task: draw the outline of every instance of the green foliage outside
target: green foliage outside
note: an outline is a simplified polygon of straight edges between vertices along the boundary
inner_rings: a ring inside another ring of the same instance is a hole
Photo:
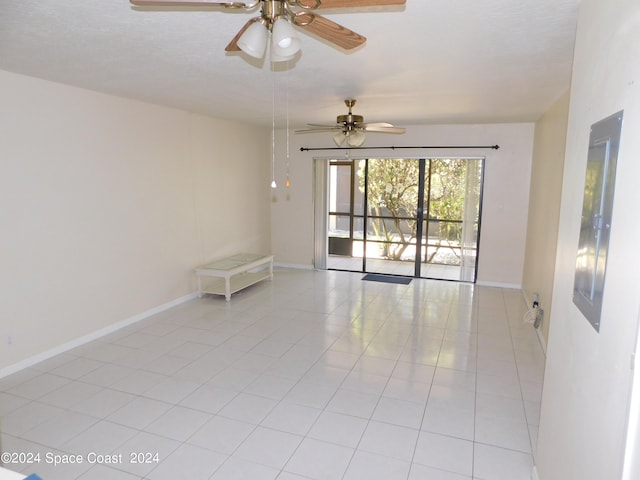
[[[417,227],[416,210],[418,200],[419,162],[413,159],[375,159],[368,162],[368,200],[371,232],[376,238],[386,241],[383,253],[387,258],[399,260],[408,247],[415,244]],[[431,198],[425,200],[425,209],[428,204],[430,246],[427,261],[431,261],[441,248],[448,248],[459,258],[465,197],[467,161],[459,159],[434,159],[427,162],[426,182],[427,192],[430,183]],[[364,176],[365,161],[360,161],[358,168],[359,188],[364,191]],[[392,217],[387,219],[374,217]]]

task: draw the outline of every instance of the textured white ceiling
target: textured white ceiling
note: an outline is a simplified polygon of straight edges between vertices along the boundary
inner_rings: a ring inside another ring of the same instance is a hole
[[[220,9],[198,10],[181,9],[154,11],[134,9],[127,0],[0,0],[0,69],[121,96],[184,109],[208,115],[270,126],[272,121],[272,96],[275,83],[276,119],[281,127],[288,111],[291,126],[300,127],[307,123],[333,123],[338,114],[347,113],[343,100],[351,97],[359,100],[354,110],[369,122],[387,121],[398,125],[535,121],[569,86],[579,0],[407,0],[406,7],[372,7],[360,9],[335,9],[321,11],[326,17],[369,38],[365,45],[348,53],[302,32],[302,55],[289,69],[274,71],[242,53],[227,54],[223,49],[247,20],[260,13]]]

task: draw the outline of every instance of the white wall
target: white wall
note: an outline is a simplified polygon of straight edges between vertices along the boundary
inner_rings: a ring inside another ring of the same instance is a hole
[[[545,345],[548,338],[549,324],[548,320],[552,302],[553,279],[555,270],[557,237],[562,191],[562,177],[563,173],[569,105],[569,91],[550,108],[536,124],[534,142],[525,260],[523,276],[523,289],[529,302],[531,302],[534,294],[538,294],[540,306],[544,313],[543,320],[540,329]]]
[[[540,480],[588,480],[619,479],[625,447],[631,356],[633,350],[640,303],[640,270],[638,266],[638,242],[640,238],[640,223],[638,219],[640,164],[640,70],[640,4],[635,0],[602,1],[598,0],[583,0],[580,10],[572,84],[558,244],[546,372],[542,404],[536,467]],[[624,118],[617,170],[614,205],[600,333],[596,332],[572,303],[573,277],[578,240],[590,125],[622,109]]]
[[[499,144],[501,149],[383,150],[351,151],[351,158],[359,158],[363,155],[386,157],[408,157],[451,156],[486,157],[485,182],[478,278],[478,283],[517,287],[521,285],[523,269],[534,124],[496,124],[492,125],[465,125],[409,126],[405,135],[369,134],[365,146],[383,146],[474,145],[479,146]],[[282,187],[275,190],[272,196],[272,243],[277,263],[313,266],[313,158],[326,158],[332,155],[344,157],[344,151],[324,151],[300,152],[300,147],[335,147],[329,133],[291,135],[290,174],[292,185],[288,190]],[[286,172],[285,135],[279,131],[276,173],[279,186],[284,185]]]
[[[270,247],[268,131],[87,91],[0,71],[0,256],[0,372],[27,359],[192,293],[196,287],[192,268],[213,257],[238,250],[270,251]]]

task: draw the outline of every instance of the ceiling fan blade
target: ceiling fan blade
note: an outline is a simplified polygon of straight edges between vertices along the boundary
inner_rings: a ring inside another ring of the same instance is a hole
[[[296,134],[301,133],[307,133],[328,132],[334,132],[339,131],[343,128],[341,127],[326,127],[322,128],[317,128],[301,130],[296,130],[295,132]]]
[[[248,8],[247,4],[243,2],[227,1],[190,0],[130,0],[130,3],[137,6],[197,6],[195,7],[219,6],[233,8]]]
[[[323,17],[306,12],[302,12],[302,15],[298,16],[298,20],[296,25],[344,49],[352,49],[366,43],[366,38],[334,22]]]
[[[362,124],[361,126],[366,128],[369,127],[393,127],[395,126],[391,124],[386,122],[378,122],[374,123],[370,123]]]
[[[384,133],[401,134],[405,133],[406,129],[401,127],[395,127],[390,124],[382,123],[373,123],[369,124],[363,125],[363,129],[368,132]]]
[[[395,133],[400,134],[405,132],[406,130],[404,128],[398,127],[381,127],[371,126],[367,126],[363,129],[368,132],[383,133]]]
[[[257,17],[249,20],[238,32],[229,44],[225,47],[225,51],[229,52],[238,51],[242,50],[238,47],[237,43],[240,38],[245,31],[254,23],[261,18]]]
[[[400,5],[406,4],[406,0],[321,0],[321,5],[317,8],[337,8],[360,7],[377,6]],[[311,4],[311,5],[315,4],[315,0],[311,1],[307,0],[302,2],[306,5]]]

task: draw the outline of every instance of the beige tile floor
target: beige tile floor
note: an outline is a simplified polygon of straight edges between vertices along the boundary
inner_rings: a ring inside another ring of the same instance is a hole
[[[533,465],[545,358],[532,326],[522,322],[526,308],[520,291],[414,278],[409,286],[362,281],[362,274],[330,271],[276,270],[274,281],[261,283],[234,295],[230,303],[215,295],[194,300],[0,380],[0,408],[3,450],[38,462],[4,465],[26,474],[37,473],[45,480],[234,480],[333,480],[421,480],[528,480]]]

